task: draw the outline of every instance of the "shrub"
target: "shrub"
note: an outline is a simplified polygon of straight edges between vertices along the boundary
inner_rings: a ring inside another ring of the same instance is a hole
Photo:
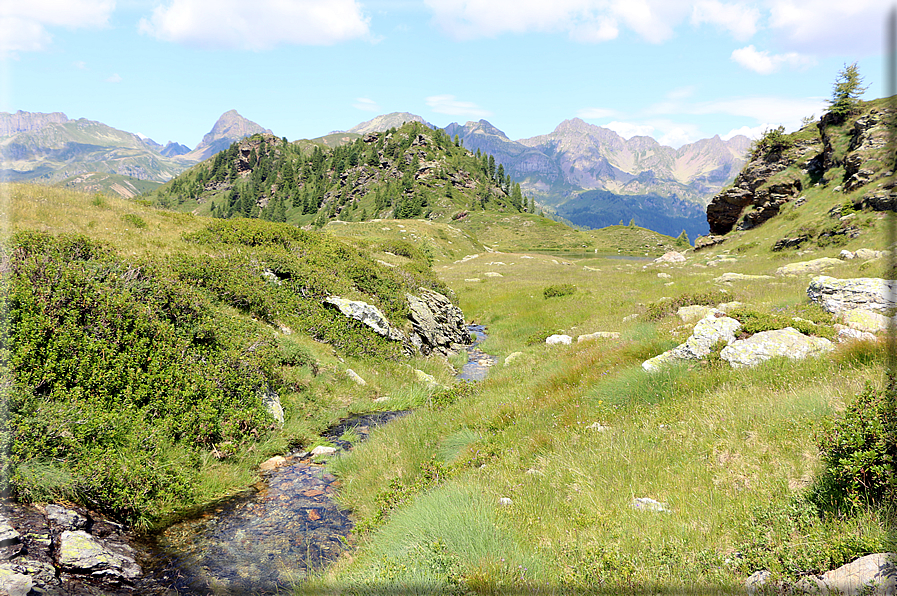
[[[897,496],[894,468],[897,463],[897,412],[895,408],[897,391],[892,381],[886,390],[875,389],[868,381],[865,388],[849,406],[838,420],[831,422],[818,434],[817,439],[821,451],[824,470],[811,491],[812,500],[821,508],[839,510],[865,505],[872,505],[890,502]]]
[[[139,215],[128,213],[121,216],[121,220],[127,224],[131,225],[136,228],[142,229],[147,227],[146,223]]]
[[[741,332],[750,335],[761,332],[791,327],[806,335],[812,335],[834,340],[835,334],[831,316],[820,309],[816,312],[810,308],[800,314],[817,320],[816,321],[801,317],[797,317],[799,321],[789,314],[783,313],[773,313],[761,311],[748,307],[738,307],[727,314],[742,323]]]
[[[576,290],[576,286],[572,284],[559,284],[547,286],[543,290],[543,295],[545,299],[556,297],[561,297],[574,294]]]
[[[779,154],[793,146],[793,141],[785,132],[784,126],[779,126],[775,128],[768,129],[763,133],[762,137],[754,142],[750,150],[751,158],[753,159],[765,157],[772,155]]]
[[[723,290],[712,289],[703,291],[691,293],[687,293],[673,299],[659,300],[646,305],[648,319],[654,321],[658,320],[669,314],[676,312],[681,306],[699,305],[711,306],[732,300],[732,296]]]

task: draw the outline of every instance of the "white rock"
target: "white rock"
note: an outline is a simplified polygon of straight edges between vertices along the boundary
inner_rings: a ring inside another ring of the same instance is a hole
[[[722,312],[727,313],[737,309],[744,306],[742,302],[736,301],[733,301],[725,303],[720,303],[716,308]]]
[[[876,333],[886,331],[888,327],[888,317],[873,311],[864,309],[853,309],[842,312],[842,320],[844,324],[853,329],[864,332]]]
[[[701,305],[689,305],[681,307],[677,310],[677,316],[685,323],[694,323],[704,318],[710,311],[712,307]]]
[[[764,593],[764,587],[768,582],[771,576],[771,572],[767,570],[762,570],[753,573],[745,580],[745,587],[748,593],[752,595],[760,593],[760,594]]]
[[[641,366],[650,373],[659,370],[669,363],[678,360],[699,360],[710,354],[712,348],[721,341],[725,341],[727,345],[735,341],[735,332],[741,328],[741,323],[731,317],[717,316],[724,314],[716,309],[710,309],[709,313],[695,325],[692,335],[686,341],[675,348],[645,361]]]
[[[513,503],[512,499],[505,497],[503,497],[499,499],[499,504],[503,506],[511,506]]]
[[[878,553],[865,556],[820,576],[810,576],[801,580],[796,586],[800,590],[812,594],[850,596],[893,596],[897,591],[897,556],[893,553]]]
[[[877,337],[873,333],[862,331],[838,324],[834,326],[837,335],[836,336],[839,343],[843,343],[855,341],[868,341],[873,342],[877,341]]]
[[[600,432],[603,432],[609,430],[609,427],[603,425],[599,422],[595,422],[590,425],[586,427],[586,429],[593,430]]]
[[[273,456],[259,465],[259,469],[263,471],[271,471],[286,464],[287,460],[281,456]]]
[[[480,278],[467,278],[463,281],[472,283],[475,282],[479,282],[481,281]]]
[[[814,302],[822,306],[827,312],[835,314],[858,308],[877,311],[885,311],[896,306],[891,297],[897,289],[897,281],[891,281],[878,278],[863,278],[839,279],[827,276],[817,276],[811,280],[807,290],[808,297]]]
[[[844,249],[839,254],[839,259],[846,260],[851,260],[855,258],[856,258],[857,254],[848,250]]]
[[[678,263],[687,261],[685,255],[679,252],[675,251],[669,251],[662,256],[655,259],[654,262],[657,263]]]
[[[556,334],[548,337],[544,342],[548,345],[556,345],[561,344],[568,345],[572,344],[572,337],[568,335],[562,334]]]
[[[0,516],[0,546],[5,546],[18,543],[20,540],[20,533],[4,518]]]
[[[808,261],[790,263],[775,270],[775,276],[795,276],[816,273],[823,270],[843,263],[838,259],[825,257]]]
[[[9,596],[25,596],[31,592],[33,585],[33,579],[28,575],[20,574],[6,568],[0,568],[0,593]]]
[[[323,456],[330,455],[336,452],[337,450],[336,448],[327,446],[320,445],[311,450],[311,456]]]
[[[731,272],[727,272],[718,277],[714,278],[714,283],[731,283],[737,281],[756,281],[772,279],[772,276],[766,275],[750,275]]]
[[[720,354],[721,359],[728,361],[733,368],[750,367],[775,357],[786,357],[792,359],[801,359],[811,356],[815,356],[833,350],[833,344],[825,338],[806,336],[793,328],[788,327],[783,329],[757,333],[746,339],[733,342],[724,348]]]
[[[402,340],[404,336],[401,331],[392,327],[386,317],[377,307],[361,301],[354,301],[342,298],[338,296],[330,296],[324,300],[324,304],[329,304],[334,306],[344,315],[359,321],[372,329],[380,335],[396,341]]]
[[[860,248],[855,252],[856,258],[864,260],[869,260],[881,258],[885,256],[885,252],[881,251],[864,248]]]
[[[439,385],[434,376],[428,374],[418,369],[414,369],[415,376],[417,380],[426,384],[429,388],[433,388]]]
[[[503,275],[497,272],[487,272],[484,274],[486,277],[493,278],[498,278],[503,277]]]
[[[653,512],[670,512],[670,510],[666,504],[653,499],[651,498],[644,497],[640,498],[634,498],[631,505],[634,509]]]
[[[661,272],[657,274],[657,277],[663,279],[670,279],[672,276],[664,272]]]
[[[585,334],[577,336],[577,342],[580,342],[597,339],[620,339],[620,332],[610,332],[600,331],[589,334]]]
[[[363,386],[367,385],[366,381],[361,377],[352,369],[347,369],[346,372],[347,377],[353,381],[357,384]]]
[[[510,354],[504,359],[504,365],[507,366],[509,365],[522,356],[524,356],[522,352],[517,351]]]

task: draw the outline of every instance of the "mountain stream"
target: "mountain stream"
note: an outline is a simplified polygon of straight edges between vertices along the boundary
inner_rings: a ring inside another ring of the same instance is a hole
[[[352,541],[352,521],[333,499],[340,482],[320,464],[313,462],[308,453],[298,452],[288,456],[286,464],[267,474],[261,482],[242,494],[206,508],[197,514],[170,526],[154,538],[155,568],[152,574],[168,583],[179,594],[210,594],[231,596],[276,594],[287,590],[311,570],[319,569],[336,560]],[[372,428],[409,413],[409,411],[376,413],[350,418],[331,428],[324,436],[342,449],[350,449],[352,445],[340,439],[346,430],[353,429],[360,441],[366,439]],[[476,381],[484,379],[497,358],[482,352],[478,346],[486,337],[484,325],[469,325],[468,330],[477,338],[468,348],[468,361],[456,376],[459,380]]]

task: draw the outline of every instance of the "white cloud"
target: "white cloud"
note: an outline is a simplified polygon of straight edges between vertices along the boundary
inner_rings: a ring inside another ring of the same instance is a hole
[[[770,125],[765,123],[754,127],[743,126],[739,128],[731,130],[726,134],[721,136],[722,140],[727,141],[736,136],[743,135],[751,139],[757,139],[761,137],[764,131],[770,128]]]
[[[666,97],[672,100],[678,100],[685,99],[692,96],[695,91],[695,86],[685,86],[672,90],[666,94]]]
[[[704,137],[696,126],[686,124],[684,125],[674,125],[670,126],[664,130],[662,135],[657,139],[660,144],[673,147],[677,149],[684,145],[698,140]]]
[[[549,2],[542,0],[424,0],[433,14],[433,21],[450,36],[459,39],[490,37],[506,33],[547,32],[566,32],[575,40],[585,42],[601,42],[616,38],[623,25],[647,41],[658,44],[672,36],[673,29],[688,13],[691,0],[553,0]]]
[[[804,68],[813,64],[815,60],[810,57],[793,52],[784,54],[772,55],[765,51],[758,51],[752,44],[745,47],[734,50],[731,55],[731,59],[746,68],[760,74],[770,74],[779,70],[783,65],[795,68]]]
[[[87,66],[86,62],[82,61],[76,61],[72,63],[75,68],[79,70],[86,70]]]
[[[693,25],[707,24],[720,26],[728,30],[735,39],[741,41],[747,40],[757,32],[759,19],[761,15],[759,10],[753,6],[746,6],[740,3],[729,4],[714,0],[703,0],[695,3],[692,10],[691,21]]]
[[[353,103],[353,107],[359,110],[373,112],[379,112],[381,108],[374,100],[367,98],[356,98],[355,103]]]
[[[615,117],[621,115],[615,110],[603,108],[591,107],[589,108],[583,108],[577,112],[577,116],[583,119],[589,120],[602,119],[610,117]]]
[[[647,124],[643,124],[619,121],[614,121],[604,125],[602,127],[612,130],[627,140],[635,136],[651,136],[655,130],[654,126]]]
[[[457,100],[454,95],[438,95],[425,98],[427,105],[435,112],[454,116],[483,117],[490,116],[492,113],[484,109],[471,102],[461,101]]]
[[[64,27],[68,29],[105,26],[115,6],[115,0],[0,0],[0,55],[43,50],[52,42],[52,36],[47,27]]]
[[[893,0],[767,0],[769,7],[769,26],[781,35],[780,45],[806,53],[825,55],[836,55],[881,52],[884,44],[885,19],[894,5]]]
[[[158,6],[149,18],[140,19],[140,31],[164,40],[204,48],[228,48],[258,50],[267,50],[281,44],[314,45],[326,45],[369,36],[369,19],[362,14],[361,7],[355,0],[330,0],[323,2],[316,0],[257,0],[250,2],[239,0],[172,0],[167,4]]]
[[[106,82],[113,83],[118,83],[122,82],[123,78],[117,73],[115,73],[108,78],[107,77]]]

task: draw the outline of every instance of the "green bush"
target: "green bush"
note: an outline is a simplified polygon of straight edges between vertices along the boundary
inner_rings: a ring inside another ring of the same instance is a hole
[[[545,299],[556,297],[561,297],[571,295],[576,292],[576,286],[572,284],[557,284],[548,286],[543,289],[543,295]]]
[[[720,303],[733,300],[732,295],[722,290],[712,289],[703,291],[683,294],[673,299],[661,300],[650,303],[646,305],[647,311],[647,319],[654,321],[659,320],[665,316],[677,312],[681,306],[698,305],[713,306]]]
[[[146,223],[139,215],[128,213],[121,216],[121,220],[127,224],[131,225],[136,228],[142,229],[147,227]]]
[[[840,418],[830,423],[817,436],[824,466],[823,471],[812,490],[812,499],[820,508],[839,510],[868,505],[891,503],[897,494],[897,483],[894,473],[897,462],[897,391],[893,384],[886,390],[875,389],[870,382],[848,407]]]
[[[806,335],[813,335],[831,340],[835,339],[832,316],[818,308],[807,308],[800,312],[801,316],[796,321],[794,316],[786,313],[771,313],[743,306],[732,310],[727,315],[738,320],[742,325],[740,332],[751,335],[761,332],[791,327]]]

